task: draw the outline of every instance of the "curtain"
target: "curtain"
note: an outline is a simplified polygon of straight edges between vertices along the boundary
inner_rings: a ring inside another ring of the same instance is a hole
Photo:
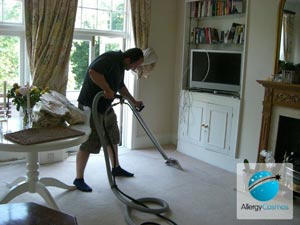
[[[68,76],[68,65],[72,43],[75,20],[78,0],[25,0],[25,17],[26,39],[32,81],[33,85],[43,88],[47,86],[49,88],[65,95],[66,91]]]
[[[157,57],[155,52],[152,48],[148,48],[148,41],[150,28],[151,16],[151,0],[131,0],[132,25],[133,25],[134,40],[135,46],[142,49],[144,52],[144,57],[145,59],[143,64],[134,71],[138,78],[142,77],[147,78],[152,70],[153,70],[157,60]]]
[[[293,62],[293,54],[292,56],[293,48],[293,43],[294,25],[294,13],[289,12],[285,12],[283,13],[282,24],[282,42],[283,50],[281,54],[282,54],[282,59],[287,62]]]
[[[151,0],[131,0],[132,23],[133,25],[134,40],[136,47],[140,48],[144,50],[148,47],[148,40],[150,27],[151,13]]]

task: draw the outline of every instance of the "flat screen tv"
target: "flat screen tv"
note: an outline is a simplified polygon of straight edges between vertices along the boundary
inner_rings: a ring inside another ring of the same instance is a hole
[[[195,49],[191,50],[190,73],[190,77],[189,86],[190,90],[208,91],[209,92],[220,93],[239,94],[240,90],[241,73],[242,57],[242,53],[237,51],[228,51],[212,50]]]

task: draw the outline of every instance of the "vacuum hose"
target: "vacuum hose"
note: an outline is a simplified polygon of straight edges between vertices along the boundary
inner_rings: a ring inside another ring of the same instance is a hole
[[[111,105],[105,112],[103,116],[99,117],[98,114],[98,105],[100,98],[104,97],[104,92],[99,92],[95,97],[93,101],[92,108],[92,115],[97,132],[101,141],[104,153],[106,166],[107,176],[112,190],[115,195],[120,201],[126,205],[125,218],[126,222],[130,225],[135,225],[135,224],[130,217],[130,210],[133,209],[146,213],[153,214],[166,219],[173,224],[175,224],[174,222],[159,214],[169,211],[169,207],[168,203],[163,200],[156,198],[147,197],[147,198],[134,199],[120,191],[116,183],[115,178],[112,174],[111,169],[108,151],[107,148],[107,144],[105,138],[106,133],[104,121],[107,113],[112,107]],[[149,207],[145,205],[147,203],[153,203],[160,206],[160,208],[156,207],[154,209]],[[112,149],[113,149],[113,144],[109,143]],[[157,224],[155,223],[143,223],[146,224]]]

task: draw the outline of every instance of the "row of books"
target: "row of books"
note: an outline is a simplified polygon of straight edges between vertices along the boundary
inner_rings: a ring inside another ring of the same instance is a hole
[[[243,44],[244,42],[244,32],[245,28],[244,24],[234,23],[233,22],[230,30],[227,36],[227,42],[230,43],[239,44]],[[225,34],[225,38],[226,40],[226,36]]]
[[[212,44],[223,43],[227,44],[231,43],[238,44],[243,44],[244,42],[244,24],[232,23],[230,30],[226,31],[221,31],[219,32],[216,28],[208,27],[196,27],[192,28],[191,34],[191,38],[190,42],[197,45],[198,44]]]
[[[219,43],[219,37],[218,30],[214,28],[208,27],[194,27],[192,30],[191,38],[191,42],[197,45],[198,44],[206,44]]]
[[[197,18],[213,16],[222,16],[239,13],[242,13],[243,3],[241,0],[204,0],[200,1],[192,2],[191,8],[193,17]]]

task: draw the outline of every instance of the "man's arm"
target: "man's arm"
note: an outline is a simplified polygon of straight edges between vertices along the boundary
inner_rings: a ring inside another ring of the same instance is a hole
[[[111,88],[110,87],[105,78],[103,74],[99,73],[92,69],[89,70],[89,75],[93,82],[98,86],[104,91],[104,97],[109,99],[113,99],[115,94]]]
[[[119,91],[119,92],[122,96],[126,98],[134,104],[135,106],[140,107],[143,103],[142,101],[138,101],[131,95],[126,86],[123,86]]]

